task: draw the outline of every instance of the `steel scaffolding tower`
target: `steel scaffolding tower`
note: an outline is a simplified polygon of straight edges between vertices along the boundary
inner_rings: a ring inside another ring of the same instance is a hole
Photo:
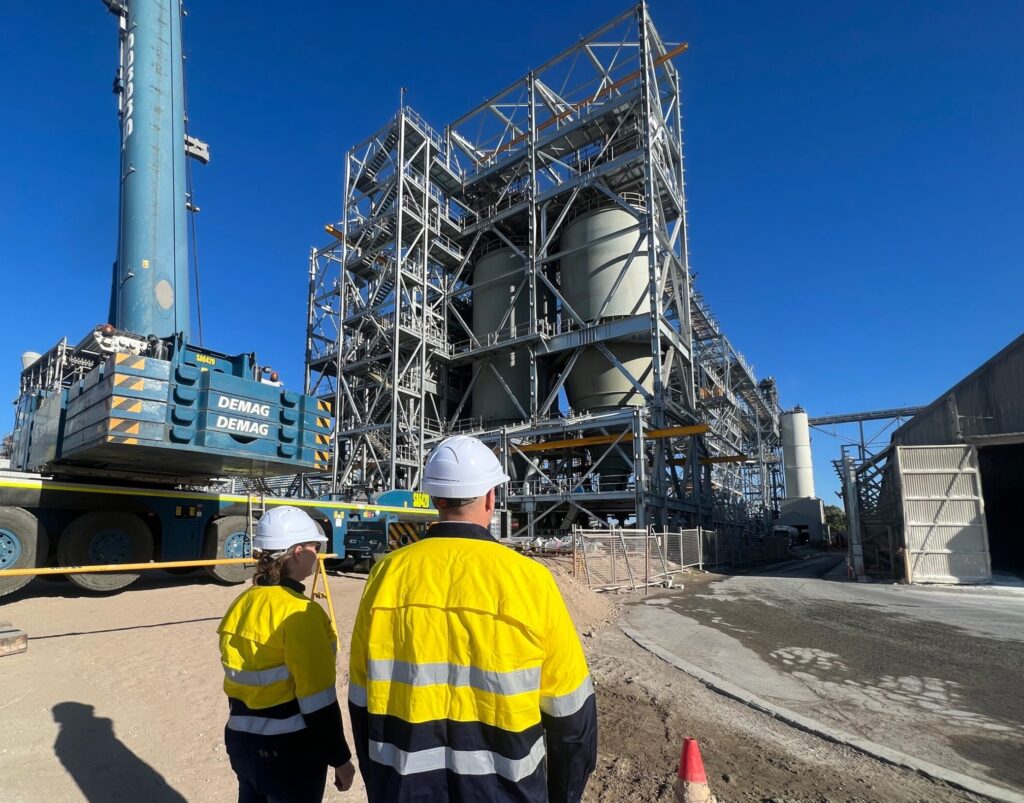
[[[386,127],[348,152],[345,165],[345,207],[341,223],[326,229],[339,240],[336,245],[314,251],[311,257],[309,320],[307,344],[307,384],[311,393],[332,398],[337,424],[334,470],[339,487],[368,493],[385,488],[417,487],[427,442],[441,434],[448,398],[460,388],[448,387],[446,322],[447,284],[465,257],[454,237],[462,233],[464,212],[447,195],[461,183],[442,138],[409,108],[404,106]]]
[[[722,521],[766,520],[773,500],[770,460],[777,456],[778,408],[692,291],[688,259],[679,72],[671,61],[687,46],[665,44],[642,4],[613,20],[452,123],[439,135],[406,105],[381,131],[347,153],[343,218],[326,229],[337,241],[311,256],[307,357],[307,392],[333,399],[338,428],[334,453],[336,486],[369,494],[390,487],[417,488],[423,458],[432,443],[451,432],[472,432],[494,445],[512,478],[499,499],[513,534],[564,529],[579,521],[676,525]]]

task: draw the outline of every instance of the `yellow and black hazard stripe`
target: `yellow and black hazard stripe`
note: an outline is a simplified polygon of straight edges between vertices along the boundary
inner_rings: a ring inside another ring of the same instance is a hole
[[[315,461],[314,465],[319,469],[326,470],[329,468],[330,452],[326,450],[317,450],[315,453]]]
[[[138,413],[142,411],[143,402],[137,399],[115,395],[111,397],[111,410],[123,413]]]
[[[331,426],[331,419],[327,417],[317,417],[317,426],[322,428],[329,429]]]
[[[332,410],[333,404],[330,400],[322,399],[317,399],[317,408],[319,412],[324,412],[328,414],[328,415],[332,414]]]
[[[122,353],[115,354],[115,365],[124,365],[126,368],[134,370],[143,370],[146,366],[146,358]]]
[[[137,437],[130,437],[115,435],[109,435],[105,438],[107,443],[112,443],[132,445],[137,445],[139,441]]]
[[[114,373],[114,385],[119,388],[122,392],[129,390],[134,391],[143,391],[145,388],[145,379],[134,375]]]
[[[419,528],[417,524],[406,522],[395,522],[390,525],[388,534],[389,548],[394,550],[419,540],[420,534]]]
[[[136,420],[110,417],[107,429],[109,433],[117,433],[123,435],[138,435],[141,427],[141,422]]]

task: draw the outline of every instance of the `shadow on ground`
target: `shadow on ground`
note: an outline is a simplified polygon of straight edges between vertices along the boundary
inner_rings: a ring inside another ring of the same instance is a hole
[[[60,727],[54,746],[55,754],[79,787],[84,798],[91,803],[113,803],[117,801],[149,801],[153,803],[186,803],[186,798],[169,786],[164,777],[136,755],[115,736],[112,720],[95,716],[93,706],[75,702],[63,702],[52,707],[53,717]]]

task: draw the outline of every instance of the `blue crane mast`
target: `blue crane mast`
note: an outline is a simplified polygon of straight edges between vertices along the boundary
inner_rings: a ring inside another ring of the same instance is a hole
[[[187,158],[209,161],[207,145],[186,134],[180,0],[102,0],[118,22],[120,61],[115,81],[120,125],[118,250],[112,274],[109,317],[76,343],[63,339],[46,353],[25,352],[17,402],[11,471],[0,471],[0,596],[19,590],[32,577],[24,570],[55,565],[64,567],[250,557],[252,528],[262,512],[273,505],[297,504],[307,511],[340,554],[344,553],[348,515],[363,516],[366,506],[329,499],[253,497],[206,491],[213,479],[237,475],[256,478],[289,475],[305,488],[303,474],[327,471],[332,419],[328,402],[284,388],[273,371],[259,365],[254,353],[224,354],[196,342],[190,335]],[[138,572],[68,573],[70,581],[91,591],[115,591],[137,580]],[[251,573],[251,564],[215,564],[208,571],[223,583],[243,582]],[[431,512],[407,510],[409,499],[392,515],[429,518]]]
[[[13,468],[52,476],[140,480],[174,485],[230,475],[276,475],[326,470],[331,423],[328,403],[281,387],[276,376],[258,365],[254,354],[228,355],[199,345],[190,337],[187,158],[209,161],[207,145],[186,135],[182,46],[182,10],[179,0],[102,0],[119,24],[120,63],[115,81],[120,121],[120,198],[117,255],[113,270],[109,318],[73,346],[65,339],[43,355],[25,354],[14,434]]]

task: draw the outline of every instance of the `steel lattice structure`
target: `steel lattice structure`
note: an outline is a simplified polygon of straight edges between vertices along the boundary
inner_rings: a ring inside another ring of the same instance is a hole
[[[711,427],[709,446],[714,455],[743,454],[746,459],[740,462],[730,461],[714,465],[713,484],[716,490],[715,526],[723,524],[735,525],[756,532],[764,532],[778,513],[781,481],[780,475],[781,457],[779,417],[781,412],[774,380],[770,378],[758,382],[752,368],[721,330],[701,293],[695,291],[690,298],[693,324],[693,340],[697,366],[699,407]]]
[[[345,212],[339,225],[326,227],[339,241],[336,245],[314,251],[311,258],[309,321],[307,344],[307,384],[311,393],[332,398],[338,427],[333,461],[339,486],[371,492],[387,487],[416,487],[428,442],[442,433],[451,391],[443,387],[448,350],[445,319],[449,278],[466,260],[454,237],[461,232],[466,209],[457,209],[449,195],[461,182],[449,157],[450,151],[437,133],[406,106],[382,130],[348,152],[345,165]]]
[[[671,61],[687,47],[664,43],[643,4],[616,18],[437,133],[404,104],[391,123],[347,153],[343,218],[326,229],[337,241],[311,256],[307,357],[307,392],[334,400],[338,428],[334,453],[336,487],[367,493],[391,487],[418,487],[420,466],[432,443],[452,432],[471,431],[493,444],[514,480],[502,489],[500,505],[512,514],[514,532],[565,529],[576,521],[685,525],[768,520],[777,485],[778,413],[773,387],[760,386],[692,290],[688,259],[679,72]],[[581,314],[568,299],[566,264],[588,248],[625,239],[633,245],[616,265],[617,277],[594,303],[597,314]],[[613,408],[571,409],[567,392],[593,366],[621,375],[626,400]],[[618,210],[623,224],[593,241],[573,246],[565,233],[574,221],[595,210]],[[623,292],[625,276],[642,277],[643,293],[628,313],[603,314]],[[495,286],[508,293],[508,305],[483,323],[472,307]],[[475,269],[494,251],[501,251],[516,269],[483,279]],[[484,392],[503,413],[474,408]]]

